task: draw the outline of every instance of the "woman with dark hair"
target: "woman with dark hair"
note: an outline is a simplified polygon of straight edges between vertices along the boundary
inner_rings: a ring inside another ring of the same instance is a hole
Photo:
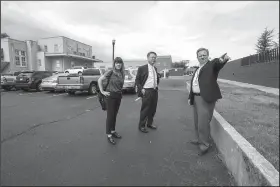
[[[112,137],[120,139],[121,137],[115,130],[116,123],[116,119],[122,97],[122,90],[124,82],[124,72],[125,66],[124,68],[123,60],[119,57],[114,58],[113,70],[108,71],[103,75],[99,78],[98,83],[100,89],[101,95],[102,93],[105,97],[106,95],[107,110],[106,131],[107,137],[109,142],[113,144],[116,144],[115,140]],[[108,85],[105,89],[104,91],[103,83],[102,83],[105,79],[108,83]]]

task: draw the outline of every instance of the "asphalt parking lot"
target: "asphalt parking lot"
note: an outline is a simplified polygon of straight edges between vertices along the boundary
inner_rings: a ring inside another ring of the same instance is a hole
[[[214,146],[208,154],[199,157],[197,147],[188,143],[194,136],[192,109],[187,103],[187,94],[185,80],[175,79],[161,80],[160,87],[158,108],[154,123],[158,126],[158,130],[144,134],[138,131],[137,127],[140,111],[141,101],[135,102],[137,96],[132,94],[124,94],[118,115],[116,129],[123,137],[115,146],[108,143],[105,134],[105,125],[106,113],[102,111],[95,96],[90,96],[85,93],[79,93],[74,96],[70,96],[64,93],[32,92],[13,91],[1,93],[1,185],[13,186],[12,185],[44,186],[57,185],[100,185],[104,186],[115,185],[137,185],[149,186],[158,185],[162,186],[189,185],[200,185],[227,186],[232,185],[232,179],[226,168],[219,159]]]

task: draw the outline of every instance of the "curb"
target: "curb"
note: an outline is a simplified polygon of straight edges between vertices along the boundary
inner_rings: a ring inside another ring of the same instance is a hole
[[[214,108],[214,118],[210,121],[211,131],[211,136],[217,147],[222,156],[222,159],[224,163],[233,176],[238,186],[279,186],[279,172],[274,168],[272,164],[263,157],[253,146],[232,127]],[[189,90],[189,84],[187,81],[186,84],[187,90]]]
[[[268,93],[273,94],[279,96],[279,89],[275,88],[268,87],[259,85],[257,85],[246,83],[234,81],[223,79],[218,79],[219,82],[221,82],[234,85],[247,88],[251,88],[255,89]]]

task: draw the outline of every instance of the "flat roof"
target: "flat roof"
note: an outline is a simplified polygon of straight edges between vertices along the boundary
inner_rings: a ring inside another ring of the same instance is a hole
[[[57,38],[62,37],[62,38],[66,38],[80,43],[86,45],[90,47],[93,47],[91,45],[87,44],[84,43],[70,38],[65,36],[55,36],[51,37],[47,37],[38,39],[38,40],[43,39]]]

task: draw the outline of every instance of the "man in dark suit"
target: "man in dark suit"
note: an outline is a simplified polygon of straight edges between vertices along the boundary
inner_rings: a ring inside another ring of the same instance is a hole
[[[154,52],[150,52],[147,54],[148,64],[139,67],[137,72],[136,79],[136,85],[138,89],[138,97],[142,97],[142,104],[140,114],[139,126],[138,126],[140,131],[144,133],[147,133],[146,124],[148,128],[154,129],[158,128],[153,124],[153,119],[155,115],[157,107],[158,97],[158,86],[160,77],[158,73],[157,72],[157,68],[155,67],[154,66],[156,62],[157,54]]]
[[[197,49],[197,58],[199,62],[200,67],[196,69],[191,80],[189,98],[188,103],[193,106],[194,116],[194,120],[196,139],[191,141],[191,143],[198,145],[200,150],[200,155],[204,154],[209,150],[210,144],[210,122],[212,118],[215,105],[216,101],[222,98],[220,90],[217,81],[218,76],[219,72],[224,66],[230,58],[225,53],[221,58],[216,58],[210,61],[209,58],[209,53],[208,49],[204,48]]]

